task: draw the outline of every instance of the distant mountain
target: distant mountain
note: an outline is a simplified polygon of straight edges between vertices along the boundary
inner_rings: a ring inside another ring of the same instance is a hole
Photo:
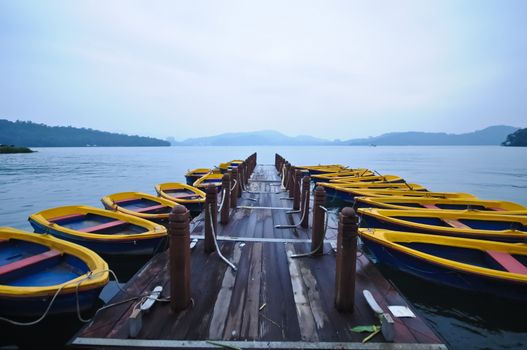
[[[327,140],[304,135],[293,137],[288,136],[276,131],[271,130],[267,130],[252,132],[226,133],[214,136],[187,139],[180,142],[176,141],[171,137],[166,139],[174,146],[255,146],[262,145],[277,146],[281,145],[298,146],[366,145],[479,145],[500,145],[503,140],[510,134],[519,129],[511,126],[492,126],[481,130],[463,134],[432,133],[424,132],[403,132],[389,133],[374,137],[359,139],[353,139],[345,141],[335,140]]]
[[[343,142],[349,145],[500,145],[508,135],[519,129],[515,127],[501,125],[499,126],[493,126],[480,130],[468,133],[458,134],[419,132],[397,132],[384,134],[379,136],[362,139],[354,139]]]
[[[521,129],[517,130],[513,133],[507,136],[506,140],[501,144],[504,146],[518,146],[527,147],[527,128],[523,128],[525,129]]]
[[[38,124],[27,121],[18,121],[14,122],[3,119],[0,119],[0,144],[4,144],[33,147],[74,147],[97,146],[170,146],[169,142],[162,140],[148,137],[136,136],[99,131],[85,128],[63,127],[53,127],[42,124]]]
[[[317,145],[333,145],[332,141],[317,138],[310,136],[302,135],[294,137],[287,136],[279,132],[270,130],[262,130],[264,131],[232,133],[226,133],[214,136],[208,137],[193,138],[187,139],[181,142],[176,142],[172,141],[172,145],[183,146],[246,146],[269,145],[288,145],[292,146]]]

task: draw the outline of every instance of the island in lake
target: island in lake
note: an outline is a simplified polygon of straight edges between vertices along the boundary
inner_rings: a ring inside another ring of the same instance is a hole
[[[24,153],[31,153],[36,152],[27,147],[20,147],[13,145],[8,145],[0,144],[0,154],[5,154]]]
[[[507,136],[507,139],[501,144],[504,146],[512,146],[527,147],[527,128],[523,128],[523,129],[516,130],[515,132]]]

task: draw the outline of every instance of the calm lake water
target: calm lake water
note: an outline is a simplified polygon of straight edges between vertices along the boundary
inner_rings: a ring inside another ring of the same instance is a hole
[[[100,199],[107,194],[124,191],[140,191],[155,194],[154,184],[173,181],[182,182],[187,169],[213,166],[226,160],[244,158],[256,151],[259,164],[273,164],[276,151],[294,164],[342,164],[354,167],[366,167],[382,173],[402,176],[409,182],[418,183],[434,191],[459,191],[472,193],[481,198],[514,201],[527,206],[527,148],[483,147],[428,147],[215,147],[113,148],[40,148],[37,153],[0,155],[0,225],[32,230],[26,218],[32,213],[56,206],[79,204],[101,206]],[[434,286],[396,272],[383,269],[384,275],[390,278],[448,343],[450,347],[457,349],[527,349],[526,306]],[[14,343],[5,339],[6,326],[0,323],[0,346]],[[45,333],[45,327],[39,330]]]

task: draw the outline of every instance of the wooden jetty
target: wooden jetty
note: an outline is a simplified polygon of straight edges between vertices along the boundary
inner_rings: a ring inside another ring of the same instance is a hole
[[[171,249],[154,256],[124,287],[124,291],[115,296],[109,303],[122,303],[102,311],[69,342],[72,346],[92,348],[202,348],[391,349],[447,349],[441,340],[422,318],[397,318],[392,316],[393,341],[387,341],[381,332],[362,344],[368,334],[352,332],[354,326],[381,324],[378,315],[373,312],[363,295],[363,290],[369,290],[385,313],[389,314],[388,305],[400,305],[412,308],[398,291],[359,250],[352,250],[351,262],[336,253],[338,224],[341,231],[354,222],[339,224],[336,213],[328,212],[328,224],[314,222],[327,232],[312,239],[313,220],[320,221],[317,202],[321,194],[315,191],[314,198],[309,196],[309,184],[302,188],[297,180],[306,174],[292,172],[288,182],[294,184],[291,194],[281,190],[284,182],[279,176],[283,158],[277,158],[276,168],[271,165],[256,165],[256,154],[226,177],[238,180],[223,188],[231,188],[227,196],[234,200],[220,208],[220,224],[212,221],[206,211],[189,224],[174,221],[168,231],[181,230],[182,234],[171,234]],[[148,295],[157,286],[163,286],[162,301],[156,301],[148,312],[138,313],[138,299],[127,301],[131,296]],[[214,225],[219,251],[237,270],[222,261],[211,239],[211,229]],[[192,249],[173,242],[187,242],[195,238],[200,239]],[[289,213],[294,206],[301,209],[308,207],[309,216],[302,217],[302,212]],[[313,251],[319,253],[295,259],[295,255]],[[349,278],[345,275],[351,271],[354,290],[350,290]],[[210,211],[217,214],[216,203],[211,204]],[[178,213],[180,220],[187,213]],[[305,227],[298,225],[302,218]],[[339,247],[347,244],[339,240]],[[356,272],[348,267],[356,266]],[[335,267],[340,258],[341,265]],[[243,191],[237,194],[237,187]]]

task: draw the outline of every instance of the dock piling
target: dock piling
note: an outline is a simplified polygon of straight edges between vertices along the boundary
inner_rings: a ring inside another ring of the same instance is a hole
[[[230,196],[231,180],[230,182],[231,176],[229,171],[223,175],[222,182],[223,200],[221,206],[220,222],[224,225],[228,224],[229,220],[231,195]]]
[[[285,164],[284,177],[284,184],[285,190],[287,190],[289,189],[290,177],[289,179],[290,171],[290,167],[291,167],[290,163],[286,161],[284,164]]]
[[[291,198],[291,200],[294,196],[295,184],[295,174],[296,168],[293,166],[291,166],[289,170],[289,174],[288,179],[289,177],[288,184],[289,198]]]
[[[303,178],[302,182],[301,209],[301,214],[302,220],[300,224],[302,228],[308,228],[309,224],[309,211],[310,189],[310,176],[306,174]]]
[[[353,312],[354,307],[355,293],[356,262],[357,258],[357,241],[358,221],[354,209],[345,206],[339,214],[336,263],[336,268],[335,307],[342,312]]]
[[[325,204],[326,200],[326,193],[323,186],[317,186],[314,192],[313,210],[312,231],[312,239],[311,250],[313,253],[313,255],[323,255],[323,249],[324,229],[325,231],[324,223],[324,219],[326,214],[324,209],[322,208]]]
[[[190,280],[191,276],[190,247],[189,211],[182,205],[175,205],[169,216],[168,232],[169,244],[169,264],[170,286],[170,306],[172,311],[179,311],[184,309],[190,304],[191,298]]]
[[[297,168],[295,171],[295,174],[293,188],[293,210],[299,210],[300,208],[300,199],[301,189],[300,189],[302,177],[302,170]]]
[[[217,206],[217,191],[216,186],[211,184],[206,186],[205,215],[205,220],[204,245],[204,249],[206,253],[211,253],[215,251],[215,246],[213,234],[217,232],[217,215],[218,211]],[[212,222],[210,221],[212,216]]]

